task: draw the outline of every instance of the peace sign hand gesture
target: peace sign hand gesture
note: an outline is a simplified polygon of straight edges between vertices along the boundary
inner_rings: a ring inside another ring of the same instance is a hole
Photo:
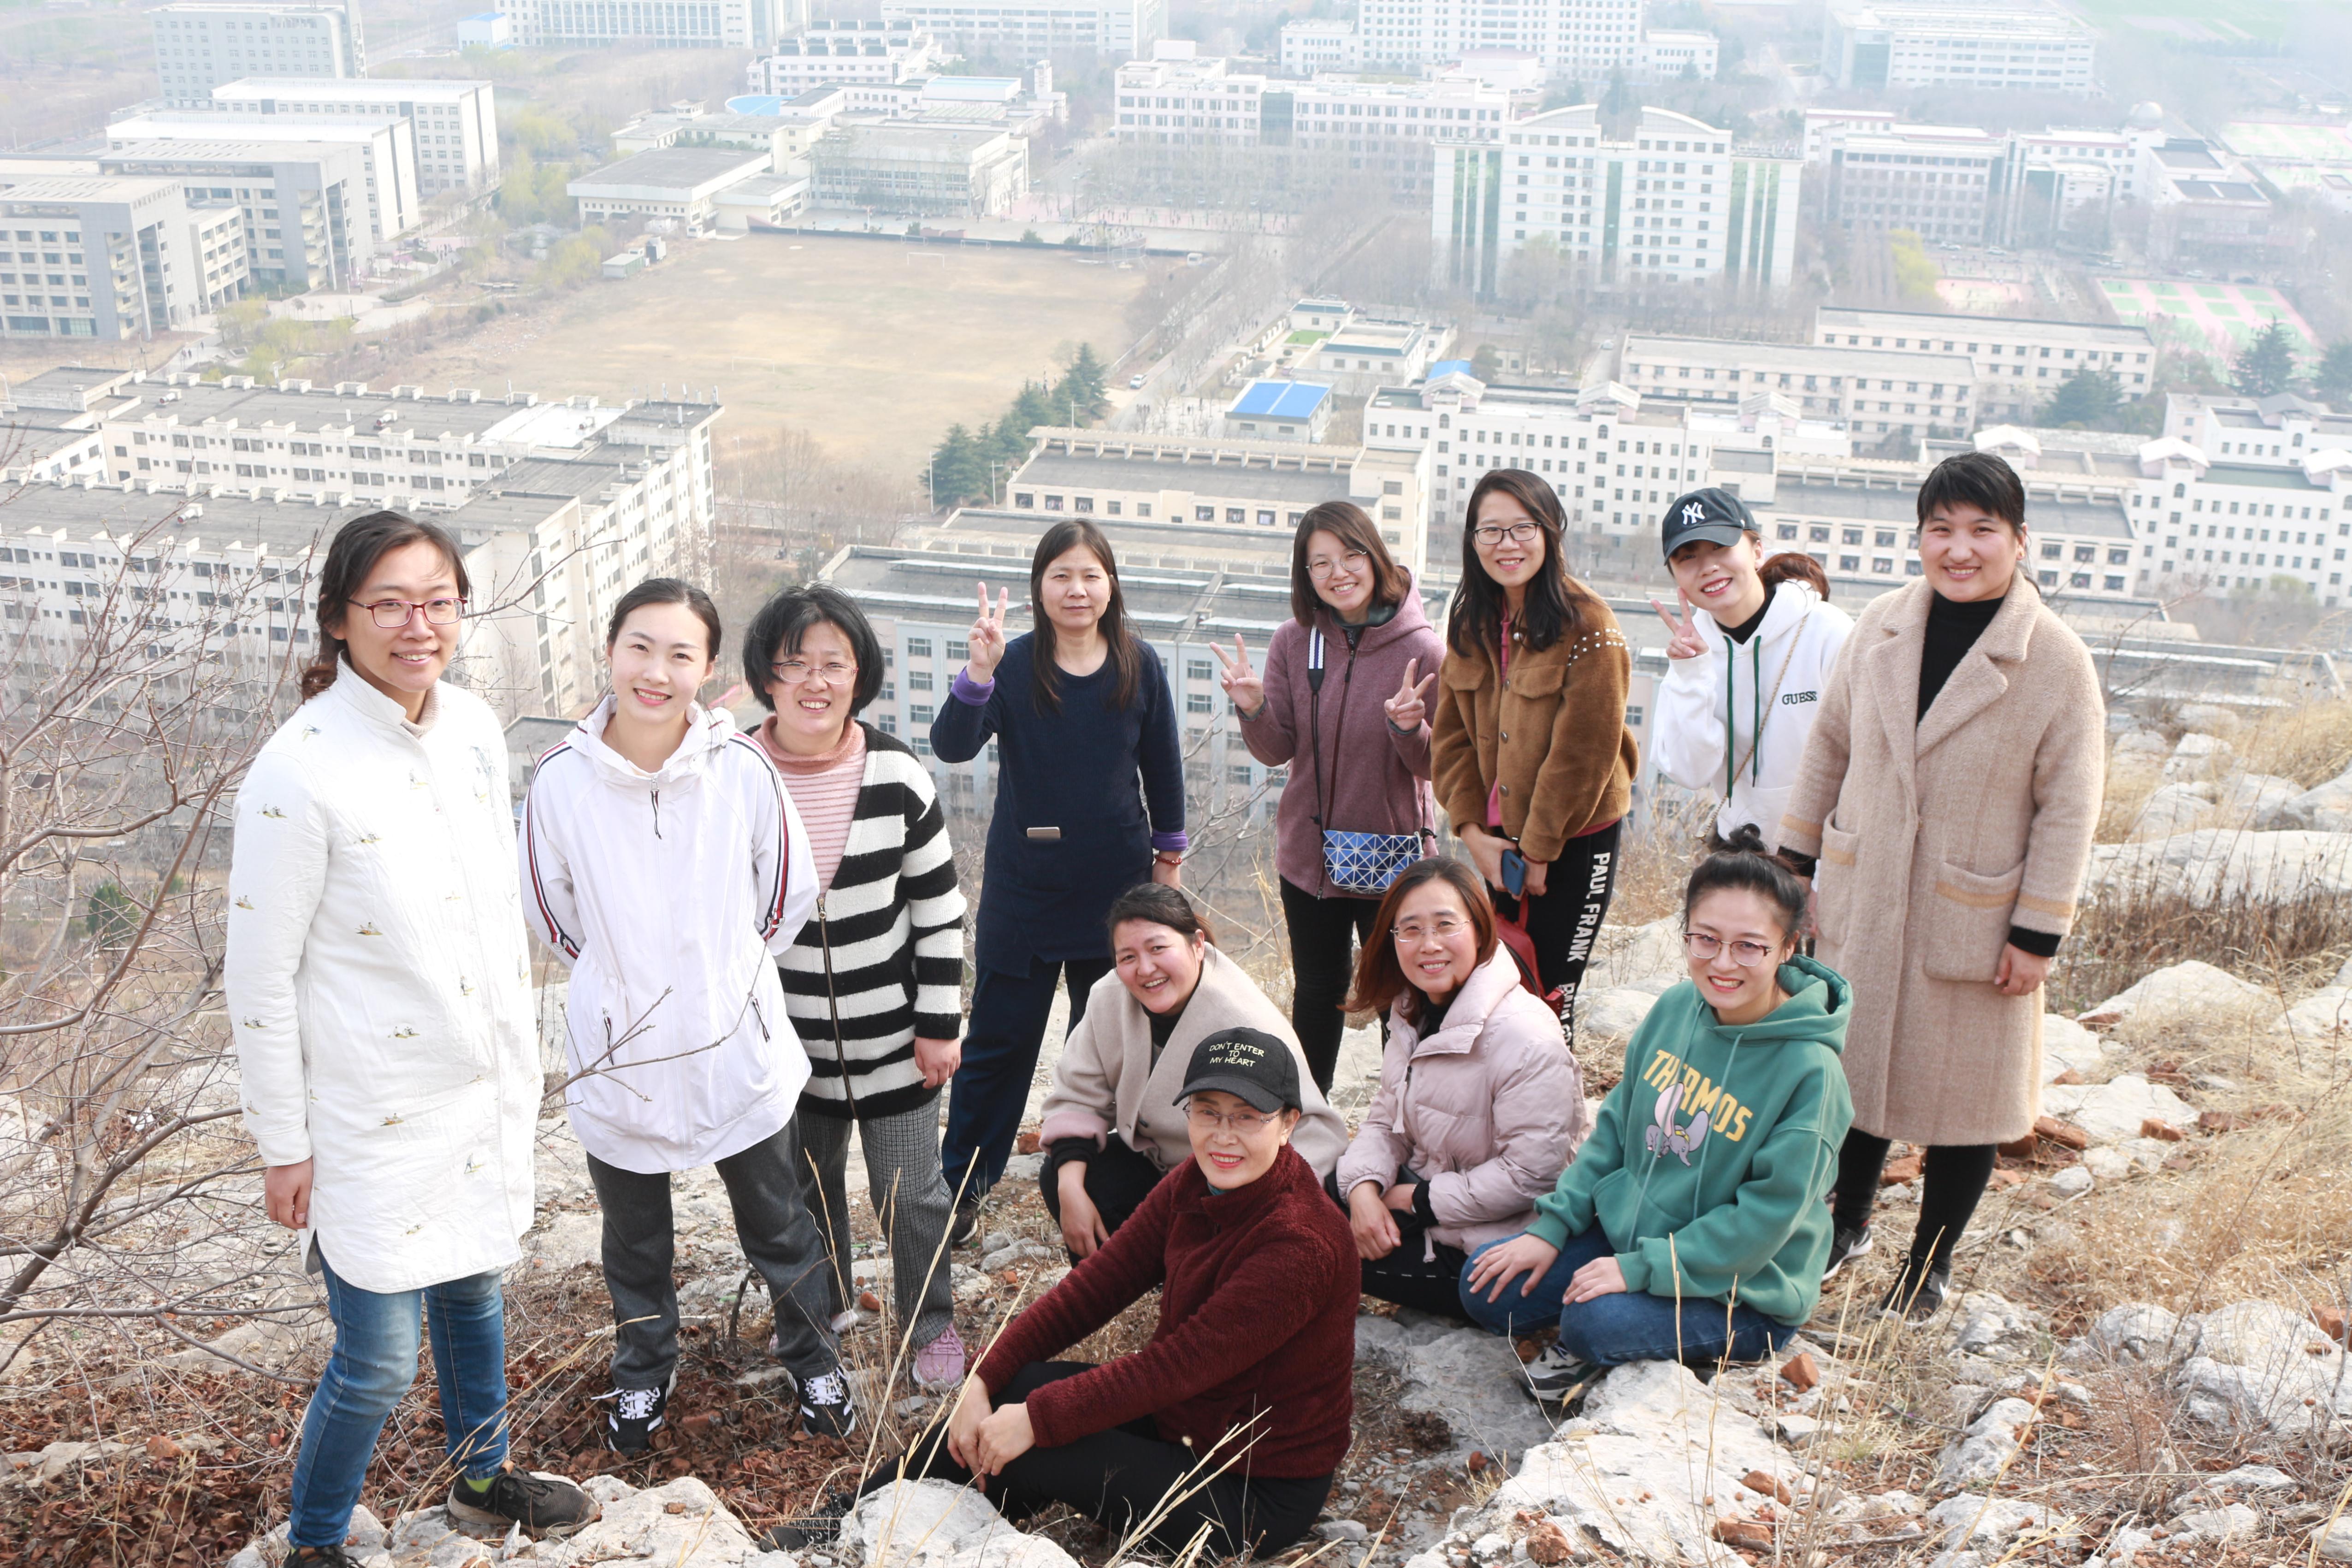
[[[1654,597],[1651,601],[1654,608],[1671,634],[1665,652],[1670,660],[1682,660],[1704,656],[1707,649],[1695,628],[1693,608],[1686,594],[1678,589],[1682,616],[1679,620]]]
[[[1209,646],[1223,666],[1222,687],[1244,720],[1255,720],[1263,710],[1265,700],[1265,682],[1262,676],[1253,668],[1242,637],[1236,634],[1234,654],[1229,658],[1220,645],[1212,642]]]
[[[1423,725],[1425,714],[1425,700],[1437,677],[1435,673],[1416,679],[1419,660],[1415,658],[1409,660],[1396,693],[1382,703],[1391,725],[1402,731],[1415,731]]]
[[[970,631],[966,669],[974,682],[989,682],[1005,650],[1004,619],[1009,606],[1009,590],[1001,590],[992,614],[984,583],[977,585],[979,614]]]

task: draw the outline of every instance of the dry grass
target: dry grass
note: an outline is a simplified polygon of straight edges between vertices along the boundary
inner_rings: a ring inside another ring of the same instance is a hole
[[[2291,705],[2269,711],[2232,742],[2245,771],[2289,778],[2308,790],[2336,778],[2352,767],[2352,699]]]
[[[2121,843],[2128,841],[2151,795],[2163,781],[2158,764],[2136,761],[2112,766],[2107,773],[2105,789],[2095,837],[2097,843]]]

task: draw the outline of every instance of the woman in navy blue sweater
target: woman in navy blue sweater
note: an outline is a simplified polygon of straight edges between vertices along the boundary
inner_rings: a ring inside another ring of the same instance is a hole
[[[960,1245],[975,1227],[980,1200],[1003,1173],[1028,1095],[1057,981],[1066,983],[1073,1027],[1083,1015],[1088,990],[1111,966],[1104,917],[1117,895],[1145,879],[1177,886],[1185,842],[1182,765],[1172,696],[1158,656],[1129,629],[1109,542],[1090,521],[1058,522],[1039,541],[1030,571],[1034,630],[1007,642],[1003,626],[1010,594],[1001,590],[992,614],[982,584],[968,658],[931,729],[932,748],[941,761],[961,764],[998,741],[997,796],[987,844],[975,938],[977,973],[961,1068],[953,1079],[941,1163],[959,1204],[953,1237]]]

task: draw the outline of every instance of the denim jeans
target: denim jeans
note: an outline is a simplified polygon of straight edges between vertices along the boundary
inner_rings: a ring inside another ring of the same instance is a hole
[[[498,1472],[508,1452],[501,1274],[490,1271],[409,1291],[378,1294],[339,1279],[321,1251],[320,1259],[336,1342],[305,1415],[293,1478],[289,1543],[295,1546],[338,1544],[343,1540],[382,1427],[414,1380],[418,1360],[421,1315],[429,1331],[448,1454],[453,1467],[477,1480]]]
[[[1616,1253],[1598,1224],[1583,1234],[1570,1238],[1551,1267],[1524,1297],[1519,1293],[1524,1273],[1504,1283],[1500,1300],[1488,1301],[1494,1284],[1474,1294],[1467,1282],[1477,1257],[1502,1241],[1477,1249],[1462,1273],[1461,1301],[1474,1322],[1496,1333],[1522,1336],[1557,1321],[1561,1351],[1601,1368],[1646,1360],[1679,1360],[1692,1366],[1759,1360],[1798,1331],[1744,1305],[1729,1307],[1713,1299],[1675,1300],[1644,1292],[1621,1291],[1568,1306],[1561,1301],[1572,1276],[1587,1263]]]

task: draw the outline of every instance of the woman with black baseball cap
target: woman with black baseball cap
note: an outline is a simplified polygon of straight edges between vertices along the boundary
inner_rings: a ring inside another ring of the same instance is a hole
[[[1651,601],[1669,632],[1667,677],[1660,688],[1652,744],[1661,773],[1686,789],[1714,791],[1720,800],[1710,847],[1720,848],[1743,826],[1754,826],[1768,849],[1778,843],[1780,816],[1793,787],[1822,689],[1853,625],[1849,616],[1827,604],[1825,573],[1801,551],[1766,553],[1759,524],[1739,496],[1727,489],[1708,487],[1677,498],[1662,519],[1660,544],[1681,602],[1679,614]]]
[[[1351,1438],[1353,1329],[1360,1291],[1359,1258],[1346,1222],[1289,1141],[1302,1116],[1297,1047],[1265,1030],[1234,1026],[1209,1036],[1195,1048],[1181,1091],[1194,1158],[1165,1177],[1129,1218],[1054,1288],[1013,1320],[968,1380],[945,1433],[927,1437],[905,1460],[867,1478],[859,1491],[920,1476],[979,1485],[1014,1522],[1058,1501],[1087,1513],[1118,1537],[1149,1520],[1151,1542],[1173,1554],[1207,1526],[1213,1553],[1270,1555],[1303,1538],[1312,1527]],[[1098,1365],[1047,1359],[1080,1342],[1156,1287],[1160,1292],[1158,1322],[1145,1349]],[[771,1532],[770,1543],[792,1551],[832,1535],[853,1497],[836,1493],[818,1513]]]

